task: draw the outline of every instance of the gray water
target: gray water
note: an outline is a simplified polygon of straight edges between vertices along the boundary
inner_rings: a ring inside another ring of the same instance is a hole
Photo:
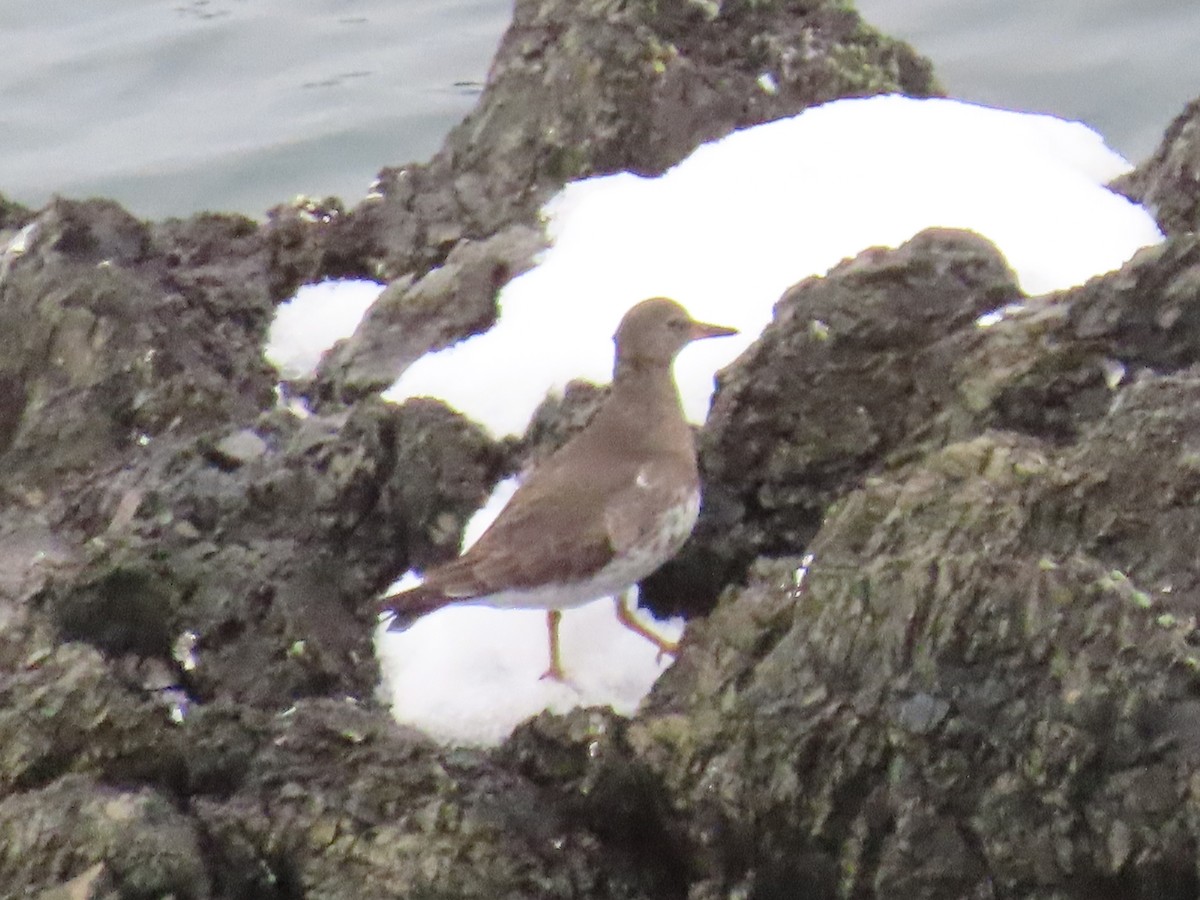
[[[350,204],[363,196],[380,167],[426,158],[473,105],[491,57],[511,14],[506,0],[62,0],[3,0],[0,4],[0,192],[27,204],[40,205],[52,194],[114,196],[140,216],[184,215],[200,209],[235,210],[255,215],[298,194],[343,196]]]
[[[1168,124],[1190,100],[1200,95],[1200,2],[1193,0],[956,0],[857,0],[857,7],[868,20],[888,34],[906,39],[934,61],[936,72],[951,96],[1006,108],[1049,113],[1086,122],[1106,137],[1108,144],[1136,163],[1153,151]]]
[[[143,217],[185,215],[200,209],[239,211],[253,216],[296,195],[339,195],[352,204],[362,197],[378,168],[428,157],[473,104],[510,13],[510,0],[86,0],[5,0],[0,6],[0,192],[32,206],[43,204],[51,194],[112,196]],[[1104,134],[1111,145],[1136,161],[1152,149],[1166,124],[1200,89],[1200,2],[1186,0],[859,0],[863,15],[886,32],[910,40],[932,60],[951,95],[1012,108],[1049,112],[1086,121]]]

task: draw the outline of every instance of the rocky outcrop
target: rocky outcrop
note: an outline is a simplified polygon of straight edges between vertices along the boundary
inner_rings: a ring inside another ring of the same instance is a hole
[[[310,399],[324,405],[341,405],[387,389],[407,367],[424,354],[449,347],[464,335],[486,331],[497,319],[496,296],[503,284],[532,267],[534,256],[547,245],[542,229],[515,224],[484,240],[460,242],[448,255],[444,262],[417,280],[408,274],[390,283],[374,303],[354,335],[336,345],[323,359],[312,384],[302,389]]]
[[[804,409],[802,427],[782,408],[785,435],[761,443],[788,462],[731,468],[755,473],[758,493],[772,497],[784,473],[811,530],[804,556],[757,564],[745,588],[726,592],[711,618],[690,628],[686,650],[656,687],[649,707],[628,729],[634,760],[653,769],[672,799],[700,875],[688,896],[1023,896],[1187,897],[1197,889],[1191,787],[1196,769],[1197,601],[1196,434],[1200,434],[1199,243],[1189,235],[1146,251],[1122,270],[1063,294],[1033,299],[986,330],[964,321],[952,332],[920,326],[902,354],[858,342],[888,316],[868,290],[829,327],[827,300],[839,287],[811,281],[790,291],[761,347],[727,372],[709,432],[717,438],[748,385],[774,385],[794,372],[793,344],[811,348],[809,383],[834,386],[822,402],[798,391],[779,394]],[[867,394],[892,409],[890,441],[858,440],[872,464],[828,477],[825,448],[853,410],[869,426],[875,408],[836,380],[858,354],[863,365],[880,353],[889,363]],[[919,255],[913,245],[835,270],[828,281],[850,280],[856,268],[894,258],[897,275]],[[903,275],[896,286],[896,328],[914,321],[904,310]],[[812,483],[827,488],[827,501],[808,507]],[[769,507],[743,514],[750,521],[782,515]],[[754,431],[741,431],[743,452],[755,453]],[[972,292],[964,280],[964,313]]]
[[[266,284],[267,268],[262,237],[253,221],[233,216],[205,216],[153,226],[138,221],[112,202],[58,200],[29,220],[6,248],[0,263],[2,307],[0,369],[0,447],[7,479],[32,486],[134,455],[146,442],[166,433],[196,433],[243,418],[272,403],[275,377],[260,351],[273,308]]]
[[[872,250],[788,291],[763,339],[725,374],[701,445],[711,502],[691,551],[653,589],[664,608],[699,598],[682,654],[635,720],[592,709],[530,721],[496,752],[448,750],[394,724],[375,700],[369,597],[401,569],[452,554],[464,520],[500,473],[576,428],[597,396],[586,386],[541,411],[521,445],[496,446],[474,425],[434,403],[382,404],[371,394],[420,353],[491,323],[496,292],[541,246],[535,209],[564,179],[622,169],[661,172],[703,140],[834,97],[888,90],[935,92],[927,64],[835,3],[569,4],[521,0],[479,106],[430,163],[384,171],[377,195],[347,212],[336,200],[277,209],[266,226],[228,215],[143,224],[108,202],[58,200],[36,214],[2,202],[0,413],[0,845],[0,897],[775,897],[1193,897],[1197,890],[1197,569],[1200,376],[1200,254],[1180,182],[1156,175],[1147,194],[1175,236],[1114,272],[1056,296],[1023,298],[996,250],[973,234],[928,231],[898,250]],[[273,305],[309,277],[347,274],[388,276],[389,296],[304,388],[321,408],[307,419],[280,410],[260,350]]]
[[[209,791],[195,800],[195,818],[211,840],[223,891],[230,896],[308,896],[332,898],[434,896],[472,898],[511,897],[651,898],[651,884],[637,868],[610,864],[604,843],[579,820],[550,801],[550,790],[529,777],[478,752],[447,753],[416,733],[401,731],[376,713],[343,701],[302,702],[286,717],[247,714],[215,708],[197,719],[193,774],[206,780]]]
[[[539,228],[537,209],[568,180],[623,171],[657,175],[682,159],[701,143],[835,98],[893,92],[925,97],[941,92],[926,61],[904,44],[880,35],[843,4],[802,2],[667,3],[546,0],[521,0],[500,47],[478,104],[430,162],[383,170],[374,196],[345,215],[334,215],[305,240],[292,234],[288,245],[308,246],[311,266],[292,265],[307,278],[353,270],[402,285],[325,368],[314,393],[319,397],[355,397],[381,381],[392,382],[412,358],[411,354],[381,351],[373,336],[406,329],[414,316],[441,321],[434,342],[451,342],[491,326],[494,292],[526,268],[538,248],[520,232]],[[446,279],[430,271],[442,266],[467,269],[447,291]],[[278,224],[285,234],[297,230],[284,226],[297,215],[281,211]],[[350,265],[348,247],[358,259]]]
[[[388,406],[371,397],[414,357],[491,324],[497,292],[543,245],[537,209],[566,179],[624,169],[660,172],[703,140],[838,96],[896,90],[924,96],[936,91],[927,62],[834,4],[635,5],[522,0],[478,107],[430,162],[384,170],[374,195],[349,211],[335,198],[277,208],[264,226],[237,216],[203,215],[184,221],[141,223],[110,202],[57,200],[38,212],[1,202],[0,445],[5,503],[0,509],[1,826],[0,896],[53,897],[683,896],[688,880],[680,855],[655,863],[607,819],[622,808],[632,828],[649,779],[629,781],[618,754],[609,787],[590,785],[587,804],[566,803],[554,744],[531,740],[519,756],[448,753],[398,728],[371,698],[378,676],[370,644],[371,596],[404,567],[452,554],[465,519],[515,453],[437,404]],[[302,420],[276,407],[275,377],[260,353],[274,305],[307,279],[349,275],[385,277],[394,283],[357,335],[336,350],[304,391],[321,413]],[[561,438],[562,419],[546,413],[528,448]],[[554,737],[564,746],[593,733],[587,724]],[[610,717],[582,718],[603,731]]]
[[[517,3],[478,104],[427,165],[410,165],[382,172],[377,197],[354,210],[352,227],[369,232],[381,269],[390,279],[405,273],[424,274],[462,240],[487,238],[516,221],[526,221],[548,195],[569,180],[627,170],[648,174],[661,173],[703,143],[745,126],[778,118],[834,98],[893,92],[925,97],[940,92],[928,63],[904,44],[880,35],[843,4],[784,0],[718,3],[615,3],[610,1],[523,0]]]
[[[994,246],[969,232],[935,231],[923,232],[897,251],[869,250],[833,269],[826,277],[808,279],[789,290],[776,306],[774,321],[735,365],[723,373],[699,447],[706,485],[704,510],[695,535],[683,552],[647,582],[646,602],[661,611],[674,610],[670,598],[687,597],[689,613],[708,612],[721,585],[740,579],[756,557],[792,554],[812,541],[831,502],[901,448],[908,435],[925,427],[951,399],[952,383],[943,376],[955,357],[944,349],[945,336],[968,329],[978,316],[1022,298],[1014,276]]]
[[[1193,100],[1167,128],[1162,141],[1150,158],[1113,183],[1112,188],[1150,210],[1164,234],[1175,234],[1200,230],[1200,100]]]

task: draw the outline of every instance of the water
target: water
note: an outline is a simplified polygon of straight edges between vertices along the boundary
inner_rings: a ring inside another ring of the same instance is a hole
[[[972,0],[857,0],[861,13],[884,32],[907,40],[933,60],[937,74],[951,96],[1014,109],[1049,113],[1086,122],[1104,135],[1111,146],[1136,163],[1153,151],[1166,127],[1188,101],[1200,95],[1200,3],[1190,0],[1069,0],[1001,2]]]
[[[115,196],[140,216],[159,217],[210,208],[257,214],[298,194],[339,195],[352,202],[362,197],[381,166],[426,158],[473,105],[491,57],[511,14],[508,0],[89,0],[6,0],[0,7],[0,192],[28,204],[43,204],[50,194]]]
[[[379,167],[427,158],[472,105],[511,10],[510,0],[87,0],[6,0],[0,7],[0,192],[36,207],[52,194],[113,196],[142,217],[182,216],[206,207],[255,215],[298,194],[341,196],[350,204],[362,197]],[[863,15],[886,32],[909,40],[933,59],[940,77],[952,95],[1013,108],[1052,112],[1092,123],[1118,150],[1137,160],[1153,148],[1166,124],[1200,89],[1200,5],[1193,0],[1015,0],[860,0]]]

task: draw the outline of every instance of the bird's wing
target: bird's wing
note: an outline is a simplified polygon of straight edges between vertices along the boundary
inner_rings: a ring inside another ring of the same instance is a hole
[[[609,562],[615,552],[599,508],[599,501],[587,484],[547,484],[544,480],[538,491],[523,494],[518,491],[493,524],[464,555],[428,573],[426,583],[450,599],[464,599],[485,596],[502,589],[540,586],[548,582],[569,582],[583,579]]]

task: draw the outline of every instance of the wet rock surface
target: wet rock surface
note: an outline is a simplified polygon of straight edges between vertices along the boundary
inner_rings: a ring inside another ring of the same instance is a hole
[[[495,752],[446,749],[396,725],[375,699],[371,597],[403,569],[453,555],[464,523],[499,475],[543,454],[586,420],[600,393],[581,384],[540,411],[524,440],[496,446],[478,427],[431,401],[389,407],[373,394],[420,354],[490,325],[501,285],[526,267],[543,242],[535,210],[565,179],[625,169],[659,173],[705,140],[842,95],[937,92],[927,63],[835,3],[572,4],[521,0],[480,103],[432,161],[384,171],[375,196],[347,211],[336,198],[279,207],[265,224],[221,214],[145,224],[107,201],[57,200],[37,213],[0,201],[0,728],[0,898],[604,897],[1194,897],[1199,887],[1194,789],[1200,746],[1197,540],[1200,535],[1200,252],[1189,211],[1190,118],[1175,124],[1139,184],[1172,237],[1115,272],[1060,295],[1024,298],[995,249],[970,233],[928,231],[897,250],[872,250],[786,292],[764,337],[725,374],[701,443],[708,495],[696,541],[646,592],[659,608],[697,611],[678,661],[634,720],[591,709],[529,721]],[[274,306],[306,279],[367,274],[392,281],[385,298],[303,389],[318,411],[300,418],[280,407],[261,348]],[[985,328],[977,317],[1009,307]]]

